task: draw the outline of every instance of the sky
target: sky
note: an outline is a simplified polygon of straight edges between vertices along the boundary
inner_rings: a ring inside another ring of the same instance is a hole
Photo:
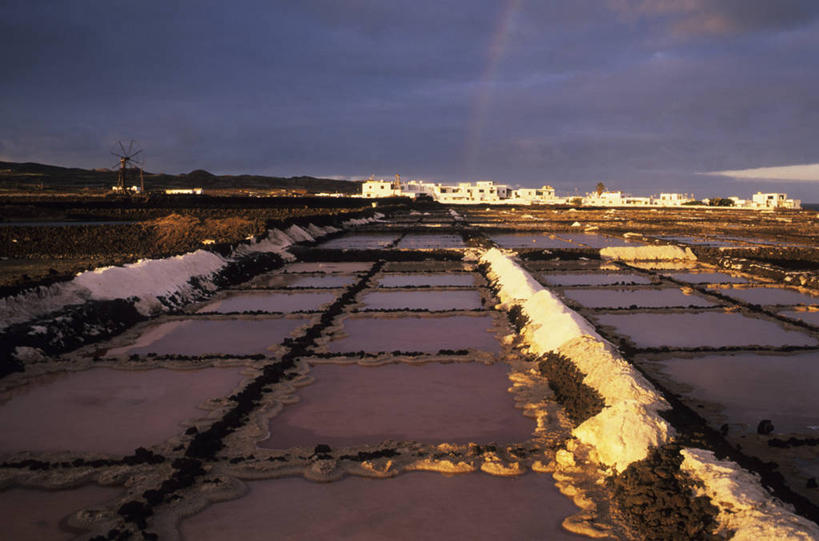
[[[188,0],[0,0],[0,159],[92,168],[116,165],[110,153],[116,141],[135,139],[144,152],[146,171],[178,173],[200,168],[222,174],[308,175],[337,178],[402,177],[448,182],[488,179],[519,186],[553,185],[560,195],[592,191],[597,183],[640,196],[672,190],[707,197],[783,191],[810,203],[819,199],[819,0],[290,0]]]

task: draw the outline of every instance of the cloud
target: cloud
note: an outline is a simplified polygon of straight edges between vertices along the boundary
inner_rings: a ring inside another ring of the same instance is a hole
[[[811,164],[771,167],[755,168],[751,169],[718,171],[703,173],[707,175],[725,176],[734,178],[740,180],[749,180],[778,182],[782,181],[799,182],[819,182],[819,163],[815,164]]]
[[[668,20],[673,33],[678,36],[711,35],[721,36],[769,30],[781,30],[801,26],[819,17],[819,2],[813,0],[621,0],[609,0],[609,6],[624,18],[633,20],[657,17]]]

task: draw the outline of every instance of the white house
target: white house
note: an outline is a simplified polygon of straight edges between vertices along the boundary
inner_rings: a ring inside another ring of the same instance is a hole
[[[587,193],[581,202],[585,206],[621,206],[624,204],[623,199],[623,194],[619,191],[615,192],[611,191],[604,191],[599,194],[597,192]]]
[[[187,188],[185,189],[179,188],[175,189],[165,189],[165,195],[203,195],[203,188]]]
[[[654,198],[654,204],[665,207],[672,206],[680,206],[684,203],[691,200],[691,198],[683,194],[677,193],[661,193],[658,198]]]
[[[512,197],[524,203],[556,203],[557,200],[554,188],[551,186],[545,185],[540,188],[519,188],[513,191]]]
[[[395,189],[395,183],[392,181],[378,180],[367,180],[362,185],[362,196],[365,198],[378,198],[398,196],[402,195],[400,189]]]
[[[758,192],[752,196],[752,205],[756,208],[763,208],[767,209],[774,208],[780,208],[797,209],[801,208],[801,200],[787,199],[787,194],[783,193],[766,193]]]

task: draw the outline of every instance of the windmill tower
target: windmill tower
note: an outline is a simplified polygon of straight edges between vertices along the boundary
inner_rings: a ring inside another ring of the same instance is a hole
[[[127,186],[126,182],[128,174],[128,170],[139,170],[140,184],[141,191],[144,191],[144,183],[142,170],[143,160],[141,156],[139,156],[142,152],[134,140],[130,140],[127,146],[121,141],[116,141],[120,151],[111,151],[111,154],[119,158],[119,164],[112,168],[118,168],[116,191],[125,192]]]

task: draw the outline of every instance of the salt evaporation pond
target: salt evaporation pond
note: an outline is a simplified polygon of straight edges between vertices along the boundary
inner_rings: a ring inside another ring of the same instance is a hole
[[[688,348],[701,347],[748,346],[818,346],[817,340],[807,334],[787,329],[775,322],[763,319],[752,318],[738,313],[714,312],[700,312],[698,313],[652,313],[600,314],[593,317],[601,324],[614,327],[617,333],[630,338],[639,347],[684,347]]]
[[[316,483],[297,478],[249,482],[249,494],[241,498],[213,505],[183,521],[179,527],[185,540],[209,540],[240,539],[244,541],[267,541],[274,533],[277,538],[294,540],[335,539],[374,540],[463,539],[475,540],[526,539],[570,540],[583,538],[561,529],[563,519],[579,510],[555,488],[551,475],[532,473],[512,478],[498,477],[474,473],[451,476],[430,472],[411,472],[388,479],[372,479],[353,477],[330,483]]]
[[[283,273],[355,273],[366,272],[370,270],[374,263],[372,262],[299,262],[286,265],[282,270]]]
[[[781,315],[788,318],[802,321],[807,324],[819,327],[819,311],[784,311],[779,313]]]
[[[379,280],[378,287],[421,287],[426,286],[430,287],[469,286],[474,286],[475,279],[473,273],[456,272],[452,273],[423,273],[401,274],[384,274]]]
[[[639,274],[621,273],[543,273],[541,276],[542,281],[548,285],[561,286],[605,285],[647,285],[652,283],[650,278]]]
[[[198,313],[280,312],[288,313],[299,311],[319,311],[334,301],[337,296],[336,292],[290,291],[276,292],[266,291],[260,292],[254,291],[243,293],[230,293],[221,299],[212,302],[199,309]]]
[[[688,358],[675,358],[657,362],[666,376],[673,381],[691,388],[682,394],[690,401],[702,401],[723,406],[717,426],[725,422],[746,424],[748,431],[755,432],[759,421],[770,418],[777,432],[794,432],[819,434],[819,360],[814,352],[790,355],[765,355],[745,353]]]
[[[687,272],[685,273],[669,273],[665,275],[670,278],[684,282],[693,284],[714,283],[748,283],[749,281],[743,277],[720,272]]]
[[[268,353],[299,327],[309,323],[310,319],[305,317],[283,317],[259,319],[210,319],[200,318],[165,322],[148,328],[133,344],[109,350],[108,355],[138,354],[142,355],[150,353],[161,355],[196,355],[219,354],[244,355]]]
[[[262,275],[247,283],[244,287],[255,288],[346,288],[361,278],[357,275],[331,274],[302,275],[286,273],[270,274]]]
[[[695,294],[687,294],[679,288],[632,289],[587,288],[589,289],[570,289],[564,290],[563,295],[568,298],[575,301],[588,308],[628,308],[633,306],[643,308],[674,307],[685,307],[689,306],[704,307],[715,306],[714,302]]]
[[[374,291],[365,294],[361,300],[364,310],[377,310],[420,309],[432,311],[449,310],[476,310],[482,308],[480,293],[473,289],[468,290],[453,290],[441,291],[427,290],[405,291]]]
[[[319,444],[341,447],[380,443],[387,440],[432,443],[459,443],[520,442],[528,440],[536,424],[514,407],[514,398],[507,390],[510,385],[505,364],[486,365],[477,363],[428,363],[421,365],[393,364],[380,366],[336,365],[319,365],[310,369],[315,382],[298,390],[300,402],[287,407],[270,421],[270,437],[259,445],[267,448],[314,447]]]
[[[381,234],[375,233],[373,234],[351,234],[329,240],[322,243],[317,246],[318,248],[329,249],[347,249],[352,250],[383,249],[398,239],[398,235],[391,233],[387,233]]]
[[[809,305],[819,304],[819,297],[818,297],[792,289],[780,287],[751,287],[747,288],[714,289],[714,291],[735,299],[749,303],[760,305],[796,305],[798,304]]]
[[[207,400],[227,395],[243,380],[240,367],[182,371],[163,369],[129,371],[100,368],[54,376],[49,382],[33,383],[15,390],[10,400],[0,406],[0,453],[6,454],[24,451],[47,452],[68,451],[124,455],[132,453],[138,447],[156,445],[183,431],[181,423],[206,416],[207,412],[198,407]]]
[[[61,523],[74,513],[88,507],[97,507],[114,498],[120,493],[122,489],[89,485],[63,490],[40,490],[17,488],[0,491],[0,523],[2,523],[2,538],[9,540],[66,540],[75,539],[79,532],[66,529]]]
[[[591,248],[597,248],[634,246],[646,245],[641,241],[610,237],[595,234],[575,233],[558,233],[559,238],[570,241],[574,243],[581,243]]]
[[[511,233],[507,234],[498,234],[490,235],[489,238],[503,248],[534,248],[538,249],[561,248],[579,248],[579,246],[566,241],[551,237],[546,234],[516,233]]]
[[[425,249],[459,249],[465,247],[462,239],[460,236],[445,234],[408,234],[398,243],[397,248],[402,249],[414,250]]]
[[[365,317],[356,315],[345,319],[343,323],[343,330],[346,336],[332,341],[327,346],[329,351],[334,353],[364,351],[373,352],[407,351],[435,353],[442,349],[475,349],[495,353],[500,351],[500,345],[492,330],[494,319],[488,315],[473,316],[457,315],[441,317],[402,317],[398,318],[376,317]]]
[[[716,239],[710,239],[688,236],[660,236],[659,239],[674,242],[678,242],[691,245],[717,247],[739,247],[736,242],[729,242]]]

